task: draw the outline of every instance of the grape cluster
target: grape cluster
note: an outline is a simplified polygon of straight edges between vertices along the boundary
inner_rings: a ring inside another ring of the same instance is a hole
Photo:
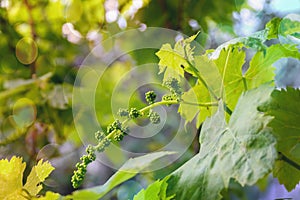
[[[122,128],[122,124],[119,120],[115,120],[113,123],[107,126],[107,134],[108,134],[116,130],[120,130]]]
[[[162,100],[165,101],[172,101],[176,100],[176,101],[180,102],[182,93],[183,93],[180,85],[178,80],[175,78],[169,78],[171,79],[167,79],[163,84],[164,85],[170,90],[171,94],[167,94],[162,97]],[[170,106],[170,104],[165,104],[168,106]]]
[[[91,146],[93,145],[88,145],[88,148],[87,146],[86,151],[87,155],[85,155],[80,158],[81,162],[82,163],[77,163],[76,166],[77,169],[74,173],[71,180],[72,184],[74,188],[78,188],[81,184],[82,183],[86,173],[87,169],[86,169],[88,164],[92,162],[96,159],[95,151],[95,147]]]
[[[128,109],[124,109],[120,108],[117,114],[121,117],[128,117],[129,116],[129,112]]]
[[[135,119],[139,117],[140,116],[142,116],[142,114],[139,110],[135,108],[131,108],[129,113],[129,117],[132,119]]]
[[[82,183],[87,170],[87,165],[95,160],[96,156],[95,152],[104,152],[105,148],[109,146],[111,142],[111,138],[118,142],[122,140],[125,135],[129,133],[128,127],[124,127],[125,120],[122,124],[117,118],[114,122],[107,126],[106,133],[99,131],[95,132],[95,137],[98,142],[96,146],[89,145],[86,149],[86,155],[84,155],[80,158],[81,162],[76,164],[76,170],[75,170],[71,181],[74,188],[78,188]],[[144,111],[149,110],[147,117],[148,117],[150,121],[154,124],[160,123],[160,117],[158,113],[152,110],[153,105],[157,96],[154,91],[150,91],[145,94],[145,98],[150,107],[146,107],[141,111],[136,108],[124,109],[120,109],[117,114],[121,117],[126,117],[126,120],[135,119],[139,117],[144,115]],[[182,93],[178,80],[173,78],[165,82],[164,85],[170,89],[171,94],[163,96],[163,101],[167,101],[174,100],[180,101],[180,97]],[[166,102],[163,103],[167,104]]]
[[[86,149],[86,155],[84,155],[80,158],[81,162],[82,163],[77,163],[76,166],[77,170],[75,170],[71,180],[72,184],[74,188],[78,188],[81,184],[82,183],[85,176],[87,170],[86,169],[88,164],[92,162],[96,159],[96,155],[95,152],[102,152],[106,149],[105,148],[109,146],[112,140],[108,138],[106,134],[100,131],[95,132],[95,137],[98,142],[99,143],[95,146],[89,145]],[[120,141],[123,139],[124,135],[128,133],[129,131],[127,127],[123,127],[121,122],[119,120],[115,120],[112,124],[108,125],[107,130],[107,134],[113,133],[113,139],[116,141]]]
[[[103,152],[107,146],[108,147],[110,145],[111,141],[109,138],[104,138],[102,141],[97,144],[97,146],[95,146],[95,150],[99,152]]]
[[[181,96],[183,92],[178,80],[175,78],[173,77],[168,79],[162,84],[164,85],[170,90],[172,94],[176,96],[176,97],[180,99]]]
[[[154,91],[149,91],[145,93],[145,98],[148,104],[150,105],[154,103],[156,98],[156,95]]]
[[[149,112],[148,116],[150,120],[153,124],[159,124],[160,122],[160,117],[158,113],[153,111],[152,108]]]
[[[98,142],[101,142],[106,136],[102,131],[98,131],[95,133],[95,137]]]
[[[114,131],[114,137],[113,135],[114,140],[118,142],[122,140],[125,134],[127,134],[129,131],[128,127],[123,127],[122,123],[118,120],[115,120],[112,124],[107,127],[107,132],[108,134]]]

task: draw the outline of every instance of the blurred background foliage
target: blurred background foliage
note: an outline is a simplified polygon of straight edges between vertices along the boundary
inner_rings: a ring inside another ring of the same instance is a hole
[[[70,180],[75,164],[83,153],[84,145],[88,142],[94,143],[93,134],[97,129],[104,128],[112,122],[118,107],[133,105],[139,107],[144,106],[143,93],[152,89],[163,95],[164,89],[157,84],[140,86],[132,80],[145,79],[160,82],[162,78],[154,68],[149,73],[142,76],[132,75],[127,81],[122,79],[134,66],[149,63],[157,63],[158,59],[154,54],[158,49],[143,49],[132,52],[128,55],[119,57],[106,69],[100,77],[97,71],[86,77],[79,77],[79,82],[75,81],[79,69],[93,49],[100,46],[109,37],[125,30],[136,29],[143,32],[149,27],[163,27],[181,32],[171,40],[178,40],[186,35],[191,35],[201,31],[197,39],[204,49],[214,48],[234,37],[247,35],[263,28],[266,22],[276,16],[282,17],[290,13],[300,13],[300,2],[296,0],[283,1],[277,0],[216,0],[212,1],[202,0],[38,0],[0,0],[0,132],[0,145],[1,158],[17,155],[24,157],[29,166],[33,166],[37,159],[50,159],[56,169],[47,183],[48,189],[64,194],[72,192]],[[169,108],[167,120],[160,134],[145,142],[129,138],[120,144],[126,149],[135,152],[149,152],[158,149],[177,134],[179,118],[173,110]],[[153,180],[164,176],[199,150],[196,144],[192,144],[183,156],[173,165],[145,176],[138,176],[110,193],[107,198],[127,199]],[[283,59],[276,63],[276,82],[279,87],[292,86],[300,87],[300,69],[298,61]],[[114,170],[100,163],[95,163],[90,168],[83,188],[104,183]],[[257,199],[267,194],[260,191],[257,187],[245,188],[246,193],[241,193],[242,189],[239,185],[232,183],[231,189],[223,195],[229,199]],[[75,113],[72,109],[72,93],[82,86],[96,88],[95,99],[91,100],[83,98],[79,100],[82,105]],[[118,168],[129,156],[117,150],[109,149],[104,156],[110,164]],[[105,65],[113,57],[121,53],[117,43],[108,47],[104,47],[97,57]],[[83,106],[91,102],[95,103],[96,117],[94,121],[93,112]],[[265,179],[259,188],[264,191],[273,179]],[[195,135],[197,131],[191,124],[186,128]],[[140,125],[147,125],[147,121],[135,122]],[[126,84],[124,88],[118,85],[121,80]],[[117,94],[113,96],[115,88],[119,87]],[[145,128],[147,133],[153,131]]]

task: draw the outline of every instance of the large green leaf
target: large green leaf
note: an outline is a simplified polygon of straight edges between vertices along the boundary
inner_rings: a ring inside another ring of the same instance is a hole
[[[272,64],[278,60],[282,58],[287,57],[300,58],[300,55],[297,48],[295,46],[287,45],[277,44],[267,48],[263,51],[259,51],[255,54],[251,60],[248,68],[245,73],[242,72],[242,68],[245,61],[245,52],[233,47],[229,47],[221,51],[219,57],[214,61],[219,70],[222,77],[223,84],[220,88],[224,87],[226,96],[223,98],[229,108],[234,109],[235,106],[239,97],[244,90],[254,89],[264,83],[274,80],[274,70]]]
[[[221,98],[232,111],[235,107],[238,99],[243,92],[250,89],[254,89],[264,83],[269,82],[274,80],[274,72],[272,64],[283,57],[290,57],[299,58],[300,54],[295,46],[277,44],[270,47],[263,51],[258,51],[252,59],[246,72],[243,73],[242,68],[245,62],[245,52],[235,47],[228,47],[221,50],[217,59],[213,60],[207,58],[207,55],[195,56],[194,63],[194,71],[190,72],[196,77],[200,77],[203,79],[210,91],[202,84],[197,85],[184,94],[182,98],[185,102],[189,100],[195,103],[208,103],[220,98]],[[213,112],[205,107],[201,107],[189,104],[181,104],[179,111],[187,121],[192,121],[198,113],[198,126],[208,116],[215,112]]]
[[[91,188],[82,190],[79,190],[70,195],[66,198],[78,200],[83,199],[98,199],[102,197],[115,187],[133,177],[146,168],[150,167],[153,162],[165,156],[170,155],[175,153],[173,152],[163,151],[165,152],[158,152],[147,154],[146,155],[130,159],[103,185]]]
[[[277,150],[290,160],[300,165],[300,123],[300,109],[299,105],[300,99],[300,89],[287,88],[286,90],[274,90],[271,96],[271,100],[259,107],[263,111],[268,115],[270,115],[274,117],[268,125],[272,128],[275,136],[277,140]],[[279,180],[289,191],[293,189],[299,183],[300,179],[300,171],[293,166],[282,160],[278,160],[275,166],[274,174]]]
[[[217,113],[204,122],[200,136],[201,149],[199,153],[172,174],[168,182],[169,185],[168,190],[168,194],[176,194],[176,199],[193,199],[197,200],[206,199],[221,199],[220,193],[222,189],[227,188],[231,177],[242,185],[252,185],[271,171],[277,154],[275,148],[275,140],[271,133],[270,129],[267,125],[271,118],[258,111],[257,106],[266,101],[272,92],[273,88],[267,85],[264,85],[256,89],[247,92],[242,95],[234,111],[228,124],[226,124],[224,114],[223,105],[221,104]]]

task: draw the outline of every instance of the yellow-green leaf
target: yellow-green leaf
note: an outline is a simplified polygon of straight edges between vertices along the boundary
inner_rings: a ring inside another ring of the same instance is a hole
[[[34,196],[38,194],[43,187],[39,184],[42,182],[47,178],[54,169],[54,168],[48,161],[44,162],[42,161],[44,160],[40,160],[37,165],[33,167],[28,177],[27,176],[27,181],[25,185],[24,184],[24,189],[28,191],[30,194]]]
[[[0,199],[15,199],[21,194],[22,188],[23,171],[25,170],[26,164],[22,162],[22,158],[20,158],[13,156],[9,162],[7,159],[4,159],[0,160]]]
[[[42,196],[38,198],[33,198],[33,200],[58,200],[60,197],[61,196],[57,193],[47,191],[45,196]]]
[[[31,172],[27,178],[27,183],[23,187],[23,173],[26,167],[26,163],[23,162],[22,158],[20,158],[13,156],[9,162],[7,159],[0,160],[0,199],[7,200],[25,200],[34,197],[39,193],[42,188],[41,183],[47,178],[54,168],[53,168],[49,162],[44,162],[40,160],[37,165],[32,168]],[[51,194],[50,193],[45,196],[45,200],[49,199],[54,200],[54,194],[55,193]]]

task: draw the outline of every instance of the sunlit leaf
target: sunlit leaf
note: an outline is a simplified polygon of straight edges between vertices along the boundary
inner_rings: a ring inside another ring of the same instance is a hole
[[[172,174],[168,182],[169,186],[167,191],[171,194],[176,194],[176,199],[193,199],[197,200],[206,199],[221,199],[220,193],[222,189],[227,188],[231,177],[242,185],[252,185],[271,171],[276,157],[275,144],[275,140],[271,134],[271,130],[267,127],[267,123],[272,119],[257,110],[257,106],[268,99],[273,89],[273,88],[265,85],[254,90],[248,91],[242,95],[230,120],[228,125],[225,120],[223,106],[221,105],[218,112],[204,122],[200,136],[201,149],[199,154],[192,158]]]
[[[42,185],[39,184],[43,182],[50,174],[54,169],[50,163],[46,161],[47,162],[43,162],[43,160],[40,160],[37,164],[37,165],[33,167],[27,179],[26,183],[23,188],[32,195],[34,196],[38,194],[41,190],[43,188]]]
[[[0,160],[0,169],[1,167],[0,176],[0,198],[6,200],[14,199],[19,200],[25,200],[29,197],[35,197],[40,191],[43,187],[40,184],[47,178],[54,168],[52,167],[50,163],[40,160],[37,165],[33,167],[28,177],[27,176],[27,181],[25,185],[22,184],[23,180],[23,173],[25,169],[26,164],[22,162],[22,158],[14,157],[9,161],[5,159]]]
[[[19,197],[22,191],[23,183],[22,185],[23,173],[25,169],[26,165],[26,164],[22,162],[22,159],[17,157],[12,157],[9,162],[7,159],[5,159],[0,160],[0,199],[6,199],[13,198],[13,196]]]

